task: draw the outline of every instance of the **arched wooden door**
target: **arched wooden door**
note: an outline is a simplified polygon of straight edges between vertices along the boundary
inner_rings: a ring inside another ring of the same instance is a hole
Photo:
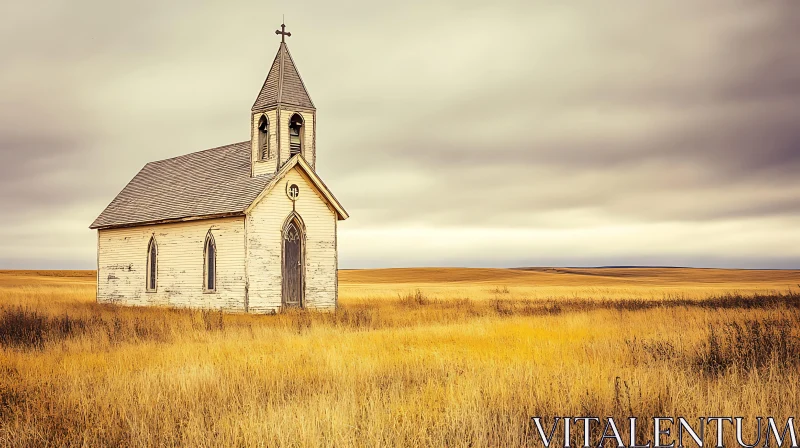
[[[283,237],[283,259],[282,276],[283,280],[282,291],[282,301],[284,306],[289,307],[299,307],[303,306],[303,301],[304,281],[303,275],[304,267],[303,244],[304,239],[302,227],[296,219],[291,219],[284,228]]]

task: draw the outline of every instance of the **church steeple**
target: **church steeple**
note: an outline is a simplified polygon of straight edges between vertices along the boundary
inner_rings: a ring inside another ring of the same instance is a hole
[[[270,70],[251,110],[252,172],[257,175],[275,172],[284,163],[296,154],[301,154],[311,166],[315,169],[315,140],[316,110],[288,49],[284,38],[292,35],[285,31],[285,25],[281,24],[281,30],[276,31],[282,39]]]
[[[259,111],[278,104],[302,106],[313,109],[314,105],[299,74],[285,42],[281,42],[272,66],[260,92],[253,106],[252,111]]]

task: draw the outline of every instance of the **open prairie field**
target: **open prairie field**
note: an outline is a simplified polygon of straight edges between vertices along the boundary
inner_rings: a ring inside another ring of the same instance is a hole
[[[340,270],[340,296],[344,301],[363,298],[371,299],[396,298],[398,294],[419,289],[427,295],[445,299],[469,298],[474,300],[493,299],[509,295],[522,300],[582,298],[591,299],[633,299],[654,300],[674,298],[704,298],[725,293],[762,294],[800,288],[800,270],[750,270],[671,268],[537,268],[503,269],[427,268],[400,268],[396,269]]]
[[[758,271],[670,269],[389,269],[340,272],[340,308],[334,313],[294,312],[271,316],[233,315],[216,312],[98,305],[94,301],[95,273],[86,271],[0,271],[0,446],[337,446],[535,446],[537,440],[528,419],[532,416],[685,416],[772,416],[785,420],[800,408],[800,271]],[[713,446],[713,431],[708,430],[708,446]]]

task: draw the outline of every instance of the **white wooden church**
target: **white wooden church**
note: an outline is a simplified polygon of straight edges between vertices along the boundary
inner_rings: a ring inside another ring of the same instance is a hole
[[[316,110],[285,43],[285,36],[290,36],[282,24],[280,46],[264,83],[250,112],[250,140],[146,164],[89,227],[98,230],[97,263],[97,301],[105,303],[207,308],[256,313],[276,312],[288,307],[331,309],[336,307],[338,291],[337,262],[337,222],[349,216],[316,173]]]

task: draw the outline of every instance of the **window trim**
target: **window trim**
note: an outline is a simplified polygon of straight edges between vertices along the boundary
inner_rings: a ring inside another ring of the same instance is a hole
[[[291,134],[292,122],[295,117],[299,117],[299,123],[298,138],[300,146],[298,154],[302,156],[305,150],[305,117],[299,112],[294,112],[290,117],[288,123],[289,147],[289,158],[293,157],[292,156],[291,151]]]
[[[216,293],[218,285],[217,278],[218,267],[217,264],[217,249],[214,237],[210,229],[207,233],[204,243],[203,250],[203,262],[204,266],[203,273],[203,293]],[[213,264],[213,288],[208,288],[209,280],[209,261],[208,248],[213,246],[213,259],[211,264]]]
[[[152,234],[147,247],[145,280],[146,292],[151,293],[157,292],[158,288],[158,246],[154,234]],[[151,283],[155,286],[151,288]]]
[[[257,158],[258,161],[266,161],[271,158],[270,137],[270,121],[266,114],[262,114],[259,119],[256,131],[258,133]],[[262,132],[261,129],[262,123],[266,123],[266,132]]]

